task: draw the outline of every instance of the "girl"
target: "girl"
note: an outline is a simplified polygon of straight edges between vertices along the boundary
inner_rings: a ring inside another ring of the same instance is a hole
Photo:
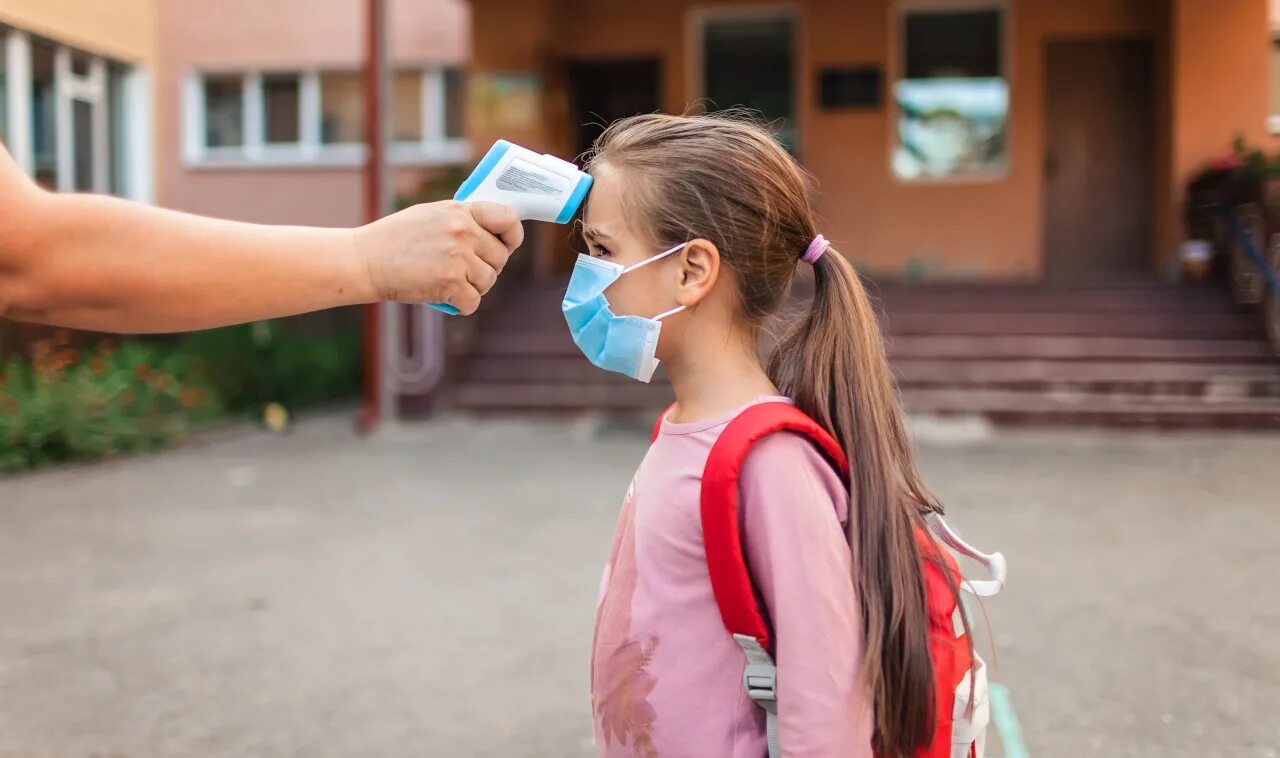
[[[939,507],[919,481],[874,312],[857,274],[818,232],[805,173],[762,127],[729,117],[646,115],[617,121],[599,138],[588,164],[595,181],[584,223],[589,255],[580,256],[563,305],[574,340],[595,365],[648,381],[659,360],[664,363],[677,397],[627,492],[602,587],[592,658],[592,701],[598,749],[603,757],[761,758],[767,752],[764,716],[743,690],[743,651],[724,630],[709,580],[699,519],[700,480],[709,450],[722,429],[745,408],[763,401],[790,401],[833,434],[853,465],[848,487],[805,437],[775,434],[751,449],[740,474],[740,514],[744,555],[776,641],[778,722],[782,753],[788,756],[903,756],[929,744],[932,737],[934,690],[917,530]],[[811,265],[817,281],[812,304],[763,367],[757,355],[762,326],[785,302],[796,269]]]

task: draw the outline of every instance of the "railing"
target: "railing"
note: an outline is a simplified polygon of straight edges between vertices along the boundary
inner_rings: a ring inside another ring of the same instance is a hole
[[[1213,206],[1218,216],[1222,219],[1231,240],[1243,256],[1232,251],[1231,273],[1234,296],[1243,304],[1260,304],[1265,328],[1275,351],[1280,355],[1280,255],[1273,261],[1268,261],[1264,253],[1265,240],[1280,234],[1280,229],[1268,230],[1266,214],[1259,208],[1257,212],[1259,232],[1256,236],[1240,218],[1240,210],[1253,204],[1238,205],[1220,201]],[[1259,293],[1254,283],[1242,277],[1255,278],[1262,286]],[[1263,247],[1259,244],[1259,235],[1263,239]],[[1247,271],[1238,269],[1248,267]]]
[[[1226,204],[1221,204],[1218,211],[1223,215],[1233,236],[1245,252],[1247,257],[1257,269],[1271,298],[1280,297],[1280,277],[1267,261],[1258,247],[1254,238],[1245,230],[1238,217],[1236,207]]]

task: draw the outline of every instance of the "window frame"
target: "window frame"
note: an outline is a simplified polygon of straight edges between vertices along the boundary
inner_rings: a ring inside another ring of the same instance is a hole
[[[321,76],[327,74],[348,74],[350,70],[326,66],[300,69],[228,70],[206,70],[189,72],[184,81],[184,164],[191,169],[332,168],[355,168],[363,164],[366,148],[363,142],[324,143],[322,139],[323,110]],[[393,141],[388,147],[389,163],[398,166],[422,166],[460,164],[471,158],[470,142],[465,137],[449,139],[445,136],[446,115],[445,108],[444,72],[458,66],[397,66],[398,71],[420,72],[423,133],[421,139],[414,141]],[[207,77],[242,76],[242,104],[244,145],[232,147],[211,147],[207,145],[205,132],[206,112],[204,84]],[[296,74],[299,78],[299,142],[270,144],[265,140],[263,77]]]
[[[1011,0],[896,0],[890,12],[889,31],[889,67],[886,89],[889,121],[887,132],[886,168],[890,178],[896,185],[907,186],[993,184],[1007,181],[1013,170],[1014,140],[1013,118],[1015,100],[1014,21]],[[899,145],[899,107],[896,89],[907,69],[906,18],[908,14],[983,12],[994,11],[1000,13],[999,32],[1001,75],[1008,92],[1008,104],[1004,124],[1004,160],[999,168],[948,176],[901,177],[895,169],[894,161]]]

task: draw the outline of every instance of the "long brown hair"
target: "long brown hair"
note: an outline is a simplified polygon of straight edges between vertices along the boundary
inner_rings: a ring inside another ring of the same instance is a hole
[[[915,535],[925,513],[942,509],[920,482],[876,315],[860,278],[843,256],[831,249],[814,264],[815,290],[812,305],[780,340],[766,367],[775,386],[836,437],[851,461],[849,537],[865,635],[863,678],[875,716],[875,750],[883,756],[906,756],[929,744],[934,730],[935,691],[928,642],[928,620],[920,554]],[[649,114],[616,121],[600,136],[588,160],[592,167],[604,164],[626,175],[626,214],[652,235],[657,250],[699,237],[715,243],[737,286],[743,316],[760,328],[786,301],[800,257],[819,231],[810,198],[810,178],[763,127],[736,114],[695,116]]]

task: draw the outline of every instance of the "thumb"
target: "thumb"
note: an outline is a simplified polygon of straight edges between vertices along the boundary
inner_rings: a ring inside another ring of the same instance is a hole
[[[464,203],[465,207],[479,226],[503,241],[509,252],[513,252],[523,242],[524,232],[519,218],[513,208],[502,204],[481,201]]]

